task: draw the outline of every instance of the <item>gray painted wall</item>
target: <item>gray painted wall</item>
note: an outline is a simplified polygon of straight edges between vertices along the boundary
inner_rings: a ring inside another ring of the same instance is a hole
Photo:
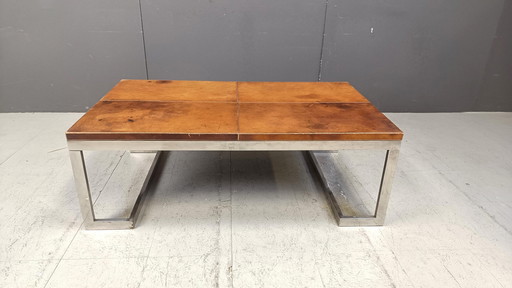
[[[123,78],[146,78],[146,73],[139,7],[139,0],[18,0],[14,1],[0,0],[0,111],[6,112],[15,111],[85,111],[92,105],[118,81]]]
[[[161,0],[142,0],[142,6],[149,77],[160,79],[241,80],[262,81],[316,81],[319,67],[325,6],[325,0],[288,0],[284,1],[268,0],[222,0],[202,1],[179,0],[175,1]]]
[[[361,90],[376,106],[386,111],[467,111],[472,109],[474,100],[484,73],[485,66],[492,43],[503,4],[501,0],[414,1],[406,0],[330,0],[328,9],[322,80],[331,81],[346,79]]]
[[[512,1],[505,2],[500,19],[493,45],[488,59],[483,82],[480,90],[478,94],[474,108],[475,110],[490,111],[512,111]]]
[[[275,81],[350,81],[383,111],[456,111],[489,110],[512,111],[512,0],[418,0],[259,0],[173,0],[62,0],[16,1],[0,0],[0,111],[84,111],[106,93],[121,78]]]

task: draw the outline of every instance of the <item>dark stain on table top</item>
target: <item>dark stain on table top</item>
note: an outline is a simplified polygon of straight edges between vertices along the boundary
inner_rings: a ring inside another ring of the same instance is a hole
[[[402,140],[403,133],[352,86],[346,82],[237,82],[205,81],[139,80],[122,80],[67,131],[67,138],[71,140],[236,140],[244,141],[311,140]]]

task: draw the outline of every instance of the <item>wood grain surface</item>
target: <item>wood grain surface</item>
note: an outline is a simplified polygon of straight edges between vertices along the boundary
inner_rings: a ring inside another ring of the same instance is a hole
[[[294,102],[349,103],[368,103],[369,101],[363,96],[352,86],[347,82],[238,82],[239,102]]]
[[[210,81],[189,81],[167,80],[121,80],[114,88],[105,95],[102,100],[107,101],[121,100],[140,101],[209,101],[236,102],[236,82]]]
[[[278,140],[402,140],[403,133],[348,82],[238,82],[139,80],[122,80],[104,97],[67,131],[67,139],[98,140],[257,140],[273,141]]]
[[[177,139],[192,140],[196,139],[203,140],[237,140],[237,103],[187,102],[161,102],[139,101],[101,101],[92,108],[68,130],[67,135],[68,139],[100,139],[104,140],[129,139]]]
[[[403,133],[389,120],[372,105],[368,103],[364,104],[329,103],[240,103],[240,109],[239,128],[240,140],[370,140],[400,140]]]

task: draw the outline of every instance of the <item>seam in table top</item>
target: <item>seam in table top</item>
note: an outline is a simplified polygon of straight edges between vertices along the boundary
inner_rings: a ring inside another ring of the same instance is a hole
[[[237,122],[237,140],[240,140],[240,108],[239,91],[239,83],[240,82],[236,81],[236,92],[237,110],[236,120]]]
[[[140,100],[118,99],[109,99],[105,100],[101,100],[97,103],[104,102],[158,102],[181,103],[225,103],[256,104],[369,104],[375,106],[369,102],[331,102],[327,101],[317,102],[305,102],[287,101],[260,101],[256,102],[252,101],[243,101],[241,102],[237,100],[235,101],[218,101],[196,100]]]
[[[219,134],[234,135],[236,134],[241,135],[279,135],[283,134],[290,135],[334,135],[357,134],[403,134],[403,132],[338,132],[340,133],[334,132],[314,132],[310,133],[302,132],[280,132],[258,133],[244,133],[238,132],[234,133],[230,132],[222,133]],[[164,134],[187,135],[187,134],[194,135],[218,135],[219,133],[191,133],[169,132],[125,132],[121,131],[117,132],[102,131],[88,132],[80,132],[68,131],[67,134]]]

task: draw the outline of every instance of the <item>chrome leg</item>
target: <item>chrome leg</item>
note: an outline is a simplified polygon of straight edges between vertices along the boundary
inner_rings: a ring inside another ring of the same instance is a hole
[[[74,174],[75,182],[79,200],[85,228],[89,230],[93,230],[106,229],[110,230],[117,229],[133,229],[139,216],[145,199],[147,195],[147,191],[148,185],[152,177],[154,170],[162,152],[157,152],[146,177],[138,197],[135,203],[129,218],[119,218],[97,219],[94,213],[94,209],[91,197],[88,181],[83,154],[83,151],[79,150],[70,150],[70,157]]]
[[[86,227],[94,221],[95,217],[90,191],[84,159],[82,151],[75,151],[69,150],[76,188],[80,205],[82,216],[85,222]]]
[[[344,216],[340,204],[337,197],[329,187],[325,176],[320,167],[319,162],[313,151],[308,151],[307,155],[311,161],[313,167],[320,179],[322,187],[326,194],[329,203],[337,222],[340,227],[367,226],[382,226],[384,223],[391,190],[392,182],[398,161],[399,149],[395,149],[391,150],[387,150],[378,196],[377,202],[374,215],[369,217]]]
[[[379,195],[377,201],[376,208],[375,212],[376,224],[380,226],[384,224],[386,214],[391,191],[392,183],[396,169],[399,155],[399,150],[388,150],[386,154],[386,159],[384,165],[379,192]]]

